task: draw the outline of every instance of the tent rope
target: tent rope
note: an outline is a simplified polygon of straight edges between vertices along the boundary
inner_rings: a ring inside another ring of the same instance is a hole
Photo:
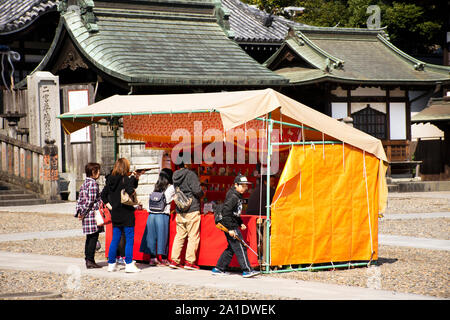
[[[300,201],[302,197],[301,198],[302,193],[301,191],[302,187],[301,189],[302,183],[302,179],[301,168],[300,170],[299,185],[299,197]]]
[[[371,225],[370,210],[369,198],[368,189],[367,177],[366,166],[365,155],[365,151],[363,151],[363,174],[365,181],[366,194],[367,206],[368,216],[369,228],[370,240],[371,252],[373,256],[374,251],[373,248],[372,229]]]
[[[284,182],[283,187],[279,195],[275,201],[270,205],[271,208],[274,207],[277,202],[281,196],[284,190],[286,183],[285,184]]]

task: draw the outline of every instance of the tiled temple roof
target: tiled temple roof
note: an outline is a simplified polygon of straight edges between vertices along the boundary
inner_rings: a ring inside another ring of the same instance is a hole
[[[341,82],[356,83],[375,83],[384,84],[388,83],[403,84],[428,84],[438,82],[450,83],[450,67],[428,64],[413,58],[396,47],[386,39],[384,31],[379,30],[348,28],[323,28],[302,26],[294,28],[282,46],[264,65],[289,79],[291,83],[308,83],[328,80]],[[289,56],[289,62],[280,63]]]
[[[249,56],[227,35],[226,18],[220,3],[214,0],[145,0],[129,2],[125,1],[94,2],[94,6],[88,4],[84,7],[72,6],[62,8],[60,24],[55,37],[57,42],[65,30],[84,58],[97,68],[111,76],[133,85],[205,85],[209,86],[220,85],[254,85],[263,86],[287,83],[287,80],[259,64]],[[37,69],[43,70],[56,52],[57,44],[53,43],[49,52]]]

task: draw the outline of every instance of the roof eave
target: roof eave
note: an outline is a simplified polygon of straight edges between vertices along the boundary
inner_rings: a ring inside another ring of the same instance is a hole
[[[349,84],[363,84],[386,85],[416,85],[434,86],[440,83],[450,84],[450,79],[440,80],[430,80],[426,81],[422,80],[396,80],[374,79],[367,80],[363,79],[357,79],[338,77],[331,74],[328,74],[323,76],[312,79],[307,79],[304,81],[301,80],[299,81],[292,80],[285,76],[283,76],[289,80],[291,85],[318,83],[327,81],[334,82]],[[280,76],[284,74],[279,73]]]
[[[132,82],[128,82],[128,86],[137,86],[141,87],[152,86],[168,86],[166,85],[175,86],[173,85],[182,86],[203,86],[205,85],[212,86],[260,86],[265,87],[273,85],[280,85],[284,86],[289,84],[289,80],[283,77],[283,79],[265,80],[254,80],[254,81],[246,79],[241,80],[213,79],[192,79],[180,80],[177,78],[172,78],[168,79],[157,78],[146,81],[142,80],[137,80]]]
[[[448,122],[450,121],[450,117],[446,117],[448,118],[427,118],[415,119],[411,119],[411,122],[414,123],[419,123],[436,122]]]

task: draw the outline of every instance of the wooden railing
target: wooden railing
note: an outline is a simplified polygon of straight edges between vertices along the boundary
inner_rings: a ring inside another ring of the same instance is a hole
[[[400,161],[410,161],[411,159],[410,148],[410,141],[406,140],[386,140],[382,142],[389,162]]]
[[[44,181],[44,148],[37,146],[0,134],[0,179],[23,187],[32,191],[45,195]]]
[[[418,178],[420,174],[420,166],[423,161],[413,161],[412,158],[411,146],[411,142],[407,140],[392,140],[388,141],[383,141],[383,144],[389,164],[387,172],[387,176],[393,176],[395,175],[399,177]]]

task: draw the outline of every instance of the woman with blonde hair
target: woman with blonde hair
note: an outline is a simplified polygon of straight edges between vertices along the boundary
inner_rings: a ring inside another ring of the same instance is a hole
[[[132,258],[133,253],[135,218],[134,212],[135,207],[121,203],[121,190],[123,190],[131,196],[135,194],[141,172],[133,172],[130,176],[130,162],[125,158],[119,158],[116,162],[110,175],[106,177],[106,181],[105,186],[101,193],[102,202],[111,204],[111,218],[113,230],[113,236],[110,244],[108,258],[108,272],[117,271],[116,260],[117,250],[123,232],[126,240],[125,251],[125,261],[126,263],[125,272],[132,273],[141,271],[136,266]]]

